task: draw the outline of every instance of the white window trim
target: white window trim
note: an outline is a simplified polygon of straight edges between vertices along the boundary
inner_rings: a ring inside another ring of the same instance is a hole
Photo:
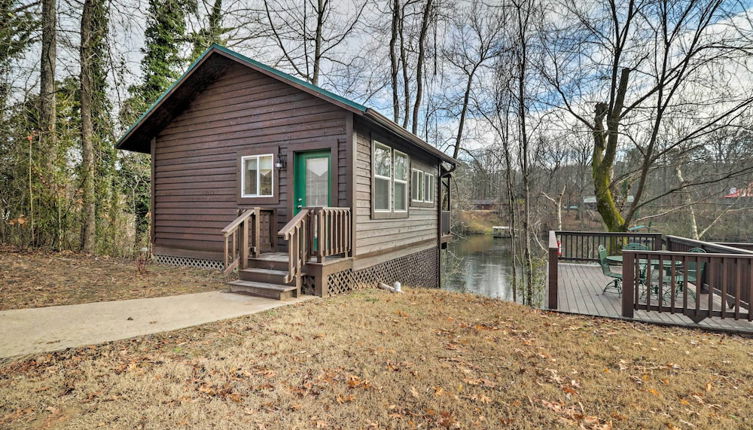
[[[373,196],[372,203],[374,206],[374,212],[384,213],[388,213],[392,212],[392,198],[393,192],[392,188],[393,184],[393,174],[394,170],[393,166],[394,160],[392,148],[375,140],[374,143],[374,147],[372,153],[372,170],[374,178],[385,179],[388,181],[388,209],[376,209],[376,196]],[[389,165],[390,171],[390,176],[385,176],[377,174],[376,165],[376,148],[379,147],[385,149],[390,153],[390,161]],[[374,186],[374,191],[377,189]]]
[[[405,209],[401,210],[395,209],[393,203],[393,212],[400,213],[405,213],[408,211],[409,203],[408,193],[411,191],[409,185],[411,174],[407,174],[408,178],[405,180],[395,178],[394,165],[397,153],[398,154],[404,157],[406,162],[406,168],[410,170],[410,157],[406,153],[393,149],[392,160],[393,167],[392,172],[393,177],[391,187],[394,191],[394,183],[400,183],[405,185],[405,192],[404,203]]]
[[[274,197],[275,184],[274,181],[275,171],[274,173],[275,165],[274,154],[259,154],[244,156],[241,157],[241,198],[259,198]],[[260,163],[259,159],[263,157],[272,157],[272,175],[271,194],[258,194],[261,186],[260,181],[261,174],[260,173]],[[257,160],[256,182],[257,188],[257,194],[246,194],[244,192],[245,186],[246,166],[245,168],[246,160],[256,158]]]
[[[411,175],[411,180],[413,180],[413,172],[418,173],[417,177],[419,180],[417,186],[418,195],[413,195],[413,188],[411,185],[411,201],[418,203],[422,202],[423,192],[423,173],[420,169],[412,168]]]
[[[431,173],[424,172],[424,185],[429,184],[429,192],[427,196],[424,196],[424,202],[429,203],[433,203],[434,193],[435,193],[434,186],[434,175]],[[423,193],[426,193],[425,188]]]

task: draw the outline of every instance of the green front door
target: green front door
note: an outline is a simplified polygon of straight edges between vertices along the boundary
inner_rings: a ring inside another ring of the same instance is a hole
[[[308,207],[316,207],[331,206],[331,200],[330,192],[331,188],[331,171],[330,167],[331,155],[329,150],[323,150],[319,151],[304,152],[295,154],[294,190],[294,211],[293,215],[297,214],[301,208]]]

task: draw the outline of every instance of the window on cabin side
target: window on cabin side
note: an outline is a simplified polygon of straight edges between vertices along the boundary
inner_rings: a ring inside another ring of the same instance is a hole
[[[424,198],[424,202],[433,203],[434,191],[434,175],[424,172],[424,183],[425,187]]]
[[[391,190],[392,168],[392,159],[391,148],[379,143],[375,143],[374,148],[374,165],[373,169],[374,183],[374,210],[378,212],[387,212],[391,211]]]
[[[412,201],[417,202],[421,202],[423,199],[423,172],[417,169],[412,169]]]
[[[273,157],[272,153],[262,155],[242,156],[241,172],[242,180],[242,197],[246,198],[261,197],[272,197],[274,184]]]
[[[435,181],[435,176],[432,174],[419,169],[413,169],[412,172],[411,201],[415,203],[433,203],[436,188]]]
[[[403,212],[407,211],[408,199],[408,183],[409,161],[407,155],[396,150],[394,152],[394,181],[393,185],[394,191],[394,210],[397,212]]]

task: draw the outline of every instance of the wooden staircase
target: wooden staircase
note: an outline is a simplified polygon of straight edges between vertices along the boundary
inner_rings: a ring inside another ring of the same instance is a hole
[[[287,253],[277,252],[261,253],[261,227],[260,220],[263,210],[256,208],[249,209],[242,213],[222,230],[224,237],[224,260],[225,274],[238,268],[239,280],[228,282],[231,291],[278,299],[286,299],[300,295],[302,280],[306,264],[313,258],[320,264],[325,257],[336,255],[350,256],[351,250],[351,213],[349,208],[318,207],[314,208],[302,208],[276,235],[287,243]]]
[[[249,257],[247,267],[238,271],[239,279],[228,283],[231,292],[239,292],[257,296],[282,300],[299,296],[299,290],[296,279],[286,282],[289,264],[287,253],[265,253],[255,257]]]

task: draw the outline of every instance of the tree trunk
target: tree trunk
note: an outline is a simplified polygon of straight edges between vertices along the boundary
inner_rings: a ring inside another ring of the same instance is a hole
[[[398,74],[399,62],[396,50],[396,46],[398,39],[398,31],[400,24],[400,0],[394,0],[393,4],[391,30],[391,38],[389,43],[391,72],[392,97],[393,111],[393,120],[395,123],[399,123],[400,111],[400,107],[398,91]]]
[[[403,119],[402,126],[407,129],[408,125],[410,108],[410,98],[409,79],[407,57],[404,36],[405,11],[406,3],[401,7],[400,16],[399,34],[400,40],[400,60],[402,64],[403,85],[404,99],[403,101],[405,114]]]
[[[630,70],[624,67],[621,74],[614,105],[610,111],[607,103],[597,103],[595,110],[594,127],[593,131],[594,141],[592,172],[597,210],[600,214],[608,230],[612,232],[622,232],[627,231],[627,225],[621,213],[617,207],[611,187],[613,176],[613,167],[617,151],[620,118],[627,89]],[[603,120],[607,119],[607,131],[604,130]]]
[[[511,244],[511,251],[513,263],[511,269],[513,301],[517,303],[517,291],[518,287],[517,278],[517,249],[516,242],[517,238],[516,229],[516,223],[514,181],[511,156],[509,145],[509,131],[506,133],[508,137],[504,143],[505,165],[505,178],[507,190],[508,212],[510,226]],[[506,120],[505,128],[509,128],[509,117],[506,116]]]
[[[42,37],[40,77],[39,126],[40,133],[39,146],[34,154],[44,154],[43,164],[45,171],[44,175],[49,181],[42,193],[36,193],[42,196],[40,218],[45,219],[49,213],[55,213],[55,232],[53,238],[53,246],[60,246],[62,238],[61,212],[62,208],[61,196],[57,188],[57,156],[56,113],[56,87],[55,76],[57,52],[56,44],[57,32],[56,0],[42,0]],[[42,244],[46,231],[42,228],[38,228],[30,245],[34,246]],[[34,219],[34,207],[31,199],[34,194],[30,193],[30,217]],[[49,212],[45,211],[45,207],[51,210]],[[28,160],[33,164],[33,159]],[[40,225],[44,224],[43,220]]]
[[[56,143],[56,113],[55,90],[56,46],[56,0],[42,0],[42,44],[40,78],[40,123],[42,142],[49,154],[55,154],[53,148]],[[54,157],[49,157],[48,161],[51,165]]]
[[[315,35],[315,45],[314,58],[313,71],[312,84],[318,85],[320,70],[322,43],[322,30],[326,8],[328,3],[322,0],[318,0],[317,7],[317,23]]]
[[[432,0],[427,0],[425,6],[423,13],[421,29],[419,34],[418,47],[418,55],[416,67],[416,98],[414,102],[412,118],[412,126],[411,130],[413,134],[417,134],[418,122],[423,90],[423,71],[425,55],[425,41],[432,15]]]
[[[474,75],[476,69],[474,68],[468,76],[461,111],[455,145],[453,153],[453,158],[458,158],[461,145],[461,141],[463,133],[465,117],[467,112],[471,88]]]
[[[83,195],[81,242],[81,250],[91,254],[95,249],[96,232],[96,207],[95,184],[95,174],[92,113],[93,93],[92,58],[96,54],[92,47],[93,39],[92,34],[94,25],[92,16],[95,0],[85,0],[82,13],[81,24],[80,69],[80,106],[81,126],[82,162],[81,170]]]
[[[681,192],[683,206],[687,207],[689,216],[690,225],[690,229],[692,238],[696,240],[700,240],[700,237],[695,210],[690,197],[687,191]],[[684,186],[686,184],[682,170],[681,164],[679,162],[675,167],[675,173],[678,180],[680,186]]]

